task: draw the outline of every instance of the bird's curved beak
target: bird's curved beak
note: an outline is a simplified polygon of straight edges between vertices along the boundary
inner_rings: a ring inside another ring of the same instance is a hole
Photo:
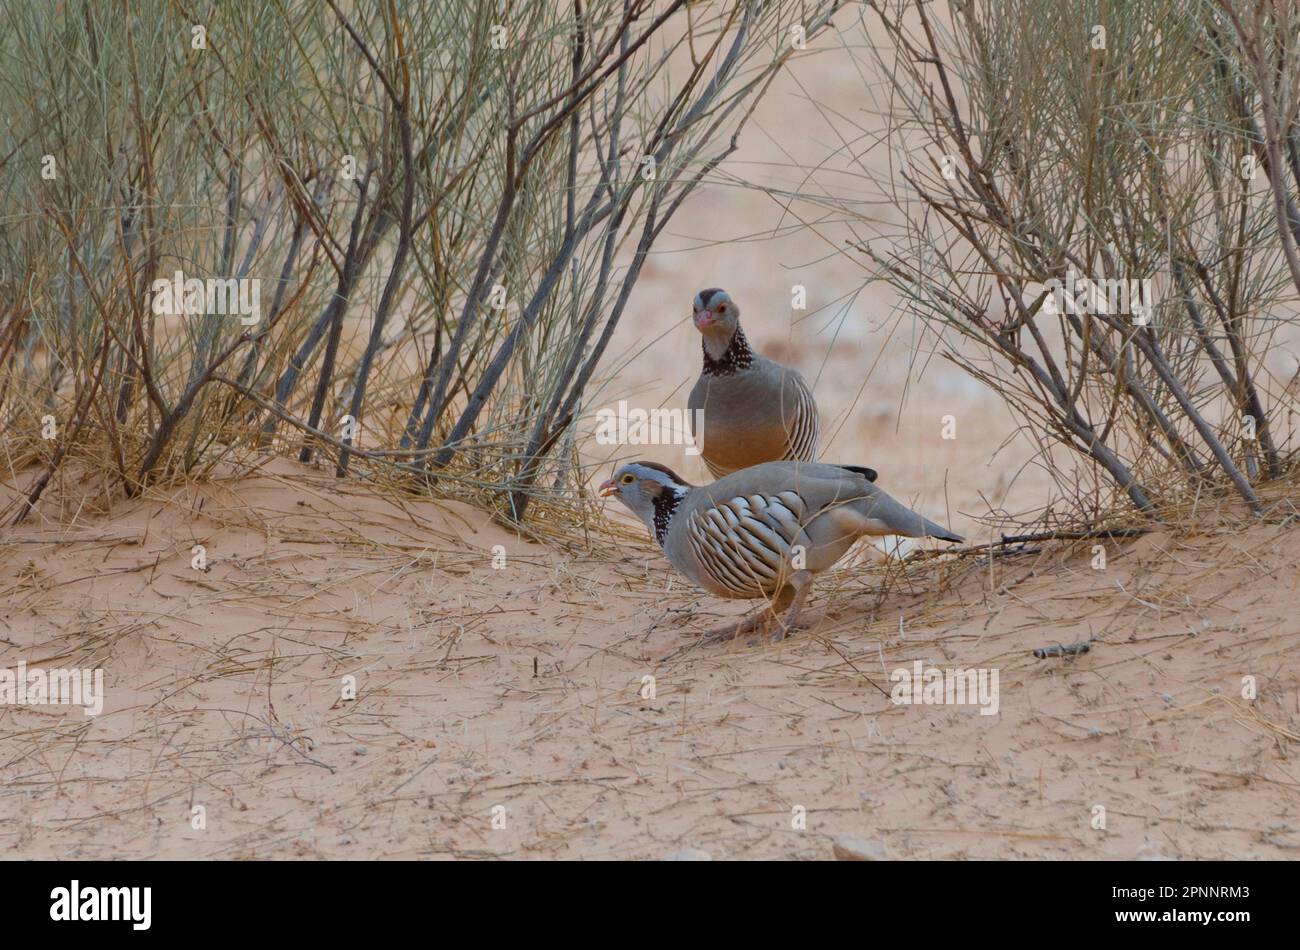
[[[599,486],[599,495],[602,497],[609,497],[617,493],[618,489],[614,479],[608,479]]]
[[[702,330],[712,325],[715,321],[714,314],[708,310],[699,310],[694,312],[693,318],[696,328]]]

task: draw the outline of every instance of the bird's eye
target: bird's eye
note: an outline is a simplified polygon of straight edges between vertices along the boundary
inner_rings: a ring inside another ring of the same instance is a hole
[[[633,483],[635,481],[635,477],[630,473],[625,475],[620,479],[620,483],[626,485]]]

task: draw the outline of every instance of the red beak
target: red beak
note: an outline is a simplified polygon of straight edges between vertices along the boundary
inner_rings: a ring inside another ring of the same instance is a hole
[[[617,493],[618,490],[613,478],[602,483],[599,487],[599,493],[601,497],[608,497]]]
[[[696,328],[702,330],[712,325],[715,321],[713,313],[708,310],[695,311],[693,318]]]

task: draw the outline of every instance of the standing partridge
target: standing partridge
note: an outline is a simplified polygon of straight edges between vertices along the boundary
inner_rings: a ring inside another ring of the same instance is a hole
[[[703,440],[699,449],[707,467],[715,478],[765,462],[784,460],[814,461],[818,453],[819,425],[816,404],[809,386],[798,372],[752,352],[740,326],[738,306],[723,289],[711,288],[700,291],[693,301],[694,323],[703,336],[703,369],[688,398],[688,413],[694,438]],[[703,433],[695,431],[701,410]]]
[[[894,534],[959,542],[964,539],[902,505],[873,484],[876,473],[863,467],[780,461],[750,467],[703,486],[690,485],[666,467],[645,461],[626,464],[599,488],[603,497],[614,495],[645,522],[672,565],[694,583],[722,598],[766,598],[768,605],[740,622],[712,630],[705,636],[723,638],[743,633],[777,619],[780,637],[792,627],[808,595],[813,577],[836,563],[860,536]]]

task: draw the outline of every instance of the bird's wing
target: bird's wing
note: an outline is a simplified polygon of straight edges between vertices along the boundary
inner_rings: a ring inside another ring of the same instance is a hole
[[[787,367],[780,367],[783,371],[781,391],[781,402],[782,420],[787,433],[787,451],[783,459],[810,462],[815,460],[819,452],[820,428],[816,401],[810,388],[800,373]]]
[[[717,587],[737,596],[756,596],[779,589],[791,572],[790,561],[793,549],[801,544],[806,550],[809,541],[803,530],[804,502],[796,491],[723,496],[711,492],[711,498],[687,512],[683,535],[685,543],[699,567]]]
[[[860,471],[823,463],[775,462],[750,468],[734,474],[710,487],[729,494],[774,493],[780,491],[793,492],[801,499],[805,514],[803,522],[806,526],[821,513],[832,513],[842,529],[848,528],[851,522],[857,522],[856,530],[864,535],[898,534],[911,537],[932,537],[952,541],[962,541],[961,537],[906,507],[875,485]]]

